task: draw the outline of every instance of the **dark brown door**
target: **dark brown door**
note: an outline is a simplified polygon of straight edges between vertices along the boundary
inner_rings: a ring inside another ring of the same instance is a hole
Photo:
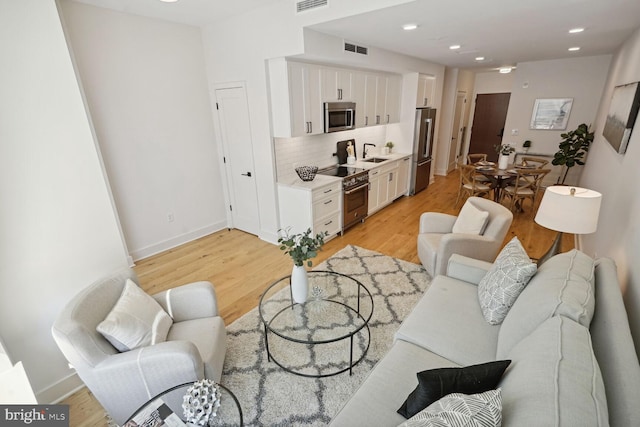
[[[510,93],[498,93],[494,94],[481,94],[477,95],[473,122],[469,147],[469,153],[487,153],[489,161],[497,161],[497,154],[495,150],[495,145],[500,144],[502,140],[510,96]]]

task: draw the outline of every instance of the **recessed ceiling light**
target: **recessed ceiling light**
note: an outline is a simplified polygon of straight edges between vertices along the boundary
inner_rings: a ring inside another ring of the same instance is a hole
[[[484,61],[485,59],[485,57],[481,56],[479,56],[474,59],[477,61]]]
[[[406,24],[402,26],[403,30],[409,31],[414,30],[418,28],[418,25],[413,23],[409,23],[411,24]]]
[[[575,33],[579,33],[584,31],[584,28],[572,28],[574,29],[570,29],[569,32],[570,33],[574,34]]]
[[[570,51],[578,51],[582,48],[578,47],[571,47],[567,49]]]
[[[499,68],[499,72],[504,74],[509,73],[513,70],[512,69],[511,67],[501,67],[503,68]]]
[[[461,47],[461,45],[452,45],[448,47],[450,48],[449,49],[453,50],[460,49]]]
[[[173,3],[179,1],[177,0],[159,0],[162,2],[169,3]]]

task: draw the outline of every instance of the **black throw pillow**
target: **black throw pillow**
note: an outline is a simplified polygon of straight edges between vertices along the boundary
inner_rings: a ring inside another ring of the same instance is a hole
[[[419,384],[410,394],[397,412],[408,419],[443,397],[452,393],[475,394],[495,389],[511,360],[502,360],[464,367],[456,368],[442,368],[423,371],[417,374]]]

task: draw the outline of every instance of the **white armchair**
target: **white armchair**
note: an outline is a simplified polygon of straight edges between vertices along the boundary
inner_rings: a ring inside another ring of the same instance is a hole
[[[226,349],[226,330],[222,319],[219,315],[215,291],[210,282],[196,282],[171,289],[152,296],[173,319],[166,341],[124,352],[120,352],[96,330],[97,325],[105,319],[120,297],[128,278],[139,284],[133,269],[123,269],[91,285],[73,298],[58,317],[52,328],[52,334],[62,352],[84,382],[105,409],[118,424],[122,425],[133,412],[154,396],[175,385],[205,378],[220,381]]]
[[[488,218],[487,223],[482,234],[473,234],[453,233],[452,231],[458,217],[442,213],[432,212],[423,213],[420,218],[419,232],[417,240],[418,257],[429,274],[433,277],[446,273],[447,263],[452,254],[458,254],[486,261],[493,262],[502,245],[513,219],[513,214],[505,207],[490,200],[478,197],[469,197],[464,205],[470,203],[479,210],[488,212]]]

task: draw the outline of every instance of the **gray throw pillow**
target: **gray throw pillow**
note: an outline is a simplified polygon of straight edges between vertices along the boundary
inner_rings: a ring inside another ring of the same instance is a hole
[[[493,427],[501,427],[502,417],[502,406],[501,389],[496,389],[473,395],[468,395],[457,393],[450,394],[442,398],[400,425],[399,427]]]
[[[478,293],[481,310],[486,321],[493,325],[501,324],[512,305],[536,271],[537,267],[528,256],[517,237],[514,237],[500,252],[491,268],[481,280],[478,286]]]
[[[164,342],[173,323],[172,319],[154,299],[140,288],[128,278],[121,295],[115,306],[103,321],[96,328],[118,351],[123,352],[146,346]]]

